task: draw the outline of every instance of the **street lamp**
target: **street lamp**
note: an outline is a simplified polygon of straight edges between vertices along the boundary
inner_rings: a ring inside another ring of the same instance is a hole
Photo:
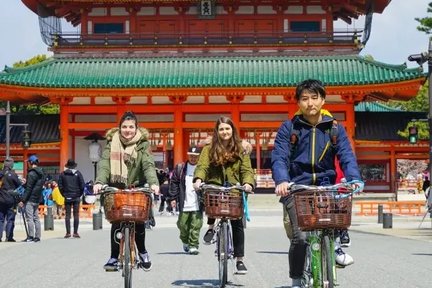
[[[428,86],[429,111],[428,115],[429,133],[429,178],[431,178],[432,176],[432,120],[432,37],[429,40],[428,52],[424,52],[420,54],[414,54],[409,56],[408,59],[410,61],[414,61],[421,66],[427,62],[428,64],[428,72],[427,76],[429,88]]]
[[[31,133],[28,129],[28,124],[26,123],[10,123],[10,113],[11,115],[10,107],[10,103],[11,102],[7,101],[6,112],[5,110],[6,118],[6,135],[5,139],[6,149],[6,159],[9,158],[10,154],[10,131],[11,127],[17,126],[18,127],[24,127],[24,129],[22,132],[22,147],[28,149],[31,145]]]
[[[97,133],[93,133],[83,138],[86,140],[92,140],[92,141],[89,145],[89,158],[92,162],[94,166],[94,180],[96,180],[97,172],[97,163],[100,161],[102,153],[102,148],[100,143],[98,143],[98,140],[104,140],[105,138],[99,134]]]

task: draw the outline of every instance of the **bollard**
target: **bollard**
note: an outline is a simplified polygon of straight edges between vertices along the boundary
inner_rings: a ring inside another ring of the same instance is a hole
[[[392,213],[383,213],[383,228],[392,228]]]
[[[378,223],[383,223],[383,206],[384,205],[380,204],[378,206]]]
[[[98,230],[102,229],[102,217],[103,213],[100,211],[96,213],[93,213],[93,230]]]
[[[48,214],[44,215],[44,229],[45,231],[50,230],[54,230],[54,221],[52,211],[53,208],[51,207],[47,207],[47,213]]]

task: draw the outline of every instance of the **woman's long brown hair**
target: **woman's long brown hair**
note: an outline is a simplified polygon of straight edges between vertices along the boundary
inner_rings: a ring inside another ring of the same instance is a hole
[[[241,149],[242,151],[241,140],[238,131],[229,117],[221,116],[216,122],[213,134],[210,150],[210,161],[218,165],[223,165],[229,162],[233,162],[240,157]],[[224,146],[218,132],[219,126],[222,122],[223,123],[230,125],[232,129],[232,136],[227,145],[228,146]]]

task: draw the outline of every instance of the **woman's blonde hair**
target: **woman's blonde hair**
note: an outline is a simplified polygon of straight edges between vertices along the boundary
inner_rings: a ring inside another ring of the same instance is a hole
[[[241,140],[238,131],[233,122],[229,117],[221,116],[216,122],[213,134],[210,150],[210,161],[218,165],[223,165],[229,162],[233,162],[240,157],[241,149],[242,151]],[[226,146],[224,146],[218,132],[219,125],[223,123],[230,125],[232,129],[232,136]]]

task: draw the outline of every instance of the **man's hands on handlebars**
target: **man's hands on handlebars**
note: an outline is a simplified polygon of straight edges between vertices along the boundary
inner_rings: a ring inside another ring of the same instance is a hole
[[[285,196],[289,195],[290,191],[289,191],[291,186],[295,183],[293,182],[286,182],[286,181],[281,183],[276,186],[275,191],[276,195],[281,196]]]
[[[200,186],[204,185],[204,184],[201,179],[195,179],[197,180],[193,183],[193,187],[195,191],[200,191],[202,187]],[[253,193],[253,188],[251,184],[245,183],[245,184],[240,187],[242,187],[244,188],[244,192],[249,193]],[[236,186],[240,186],[239,182],[238,184],[237,182]]]

